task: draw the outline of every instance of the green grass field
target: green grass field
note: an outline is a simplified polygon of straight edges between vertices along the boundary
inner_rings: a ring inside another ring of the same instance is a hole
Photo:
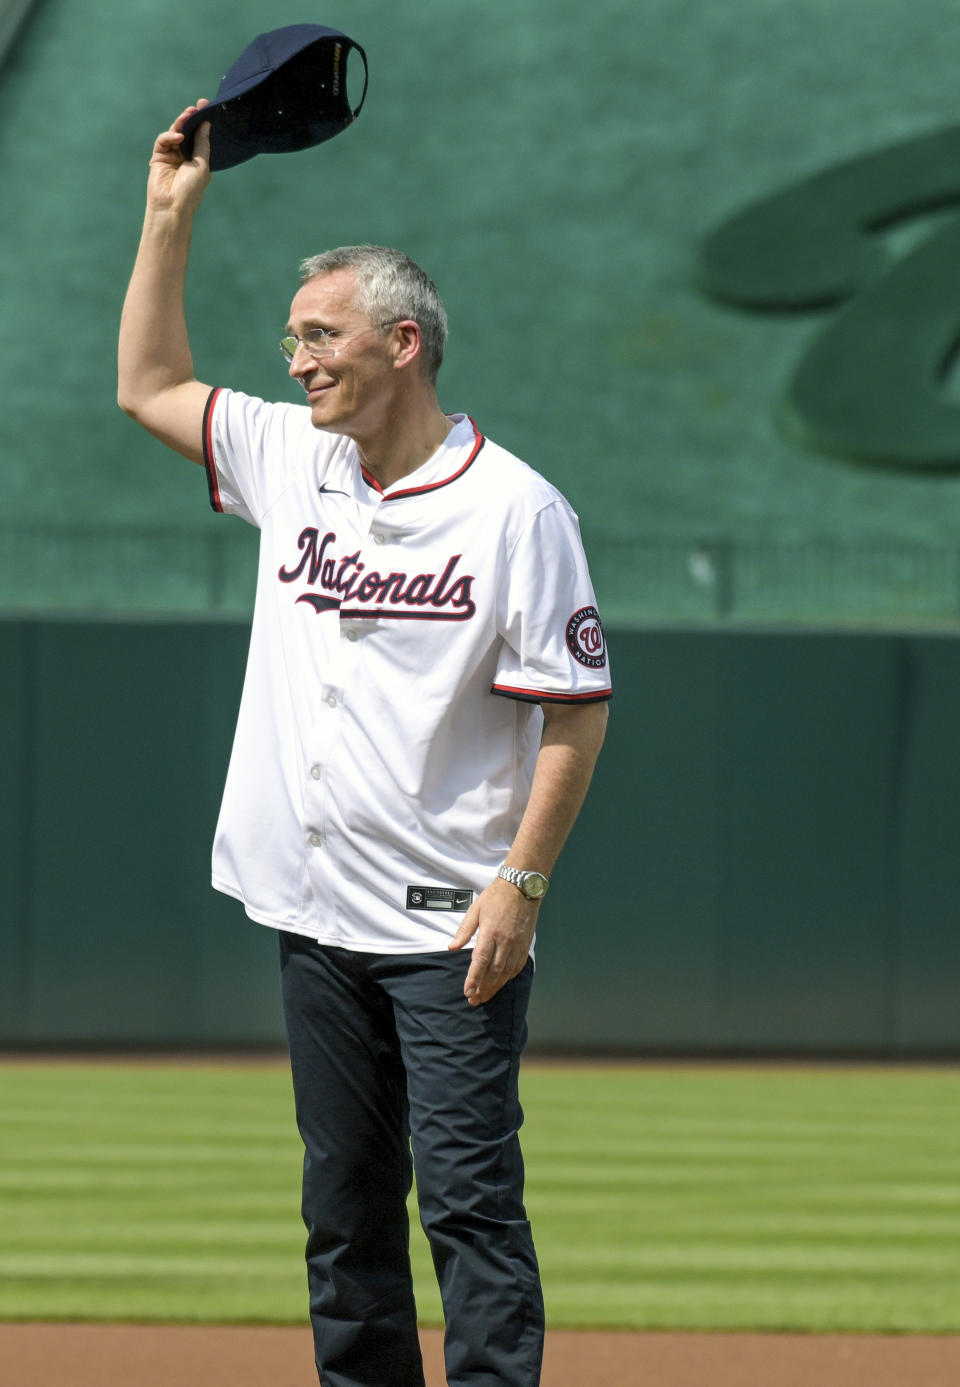
[[[530,1066],[524,1080],[529,1211],[538,1236],[550,1322],[559,1325],[834,1331],[960,1331],[960,1072],[949,1070]],[[304,1321],[305,1296],[298,1200],[300,1154],[287,1075],[282,1063],[90,1064],[24,1062],[0,1065],[0,1318],[282,1322]],[[422,1321],[437,1324],[440,1312],[424,1241],[416,1227],[414,1257]]]

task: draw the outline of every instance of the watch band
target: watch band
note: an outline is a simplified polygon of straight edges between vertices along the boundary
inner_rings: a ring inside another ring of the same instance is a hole
[[[520,869],[504,865],[499,868],[497,875],[517,887],[528,900],[540,900],[546,893],[549,883],[545,875],[537,871]]]

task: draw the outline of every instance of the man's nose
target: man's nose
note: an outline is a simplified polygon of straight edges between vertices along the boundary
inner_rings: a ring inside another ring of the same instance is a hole
[[[290,376],[294,378],[299,378],[306,374],[313,367],[314,359],[303,342],[298,340],[288,368]]]

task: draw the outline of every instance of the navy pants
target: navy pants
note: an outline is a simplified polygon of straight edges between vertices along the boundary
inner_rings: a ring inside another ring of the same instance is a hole
[[[543,1305],[536,1257],[523,1203],[523,1167],[518,1135],[522,1115],[517,1089],[533,963],[484,1005],[472,1009],[462,995],[470,951],[391,956],[359,953],[322,945],[297,935],[281,934],[281,978],[298,1125],[305,1146],[302,1213],[307,1230],[306,1258],[317,1366],[323,1387],[424,1387],[411,1278],[406,1200],[416,1171],[420,1218],[430,1243],[444,1308],[446,1373],[450,1387],[538,1387],[542,1357]]]

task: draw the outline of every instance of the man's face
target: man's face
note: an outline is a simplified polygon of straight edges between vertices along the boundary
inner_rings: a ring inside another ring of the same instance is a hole
[[[289,330],[300,338],[316,327],[330,332],[328,350],[318,347],[316,357],[303,345],[299,346],[288,371],[303,384],[315,427],[356,437],[381,425],[397,385],[392,334],[380,328],[355,306],[355,277],[352,269],[341,269],[310,280],[300,288],[291,305]]]

